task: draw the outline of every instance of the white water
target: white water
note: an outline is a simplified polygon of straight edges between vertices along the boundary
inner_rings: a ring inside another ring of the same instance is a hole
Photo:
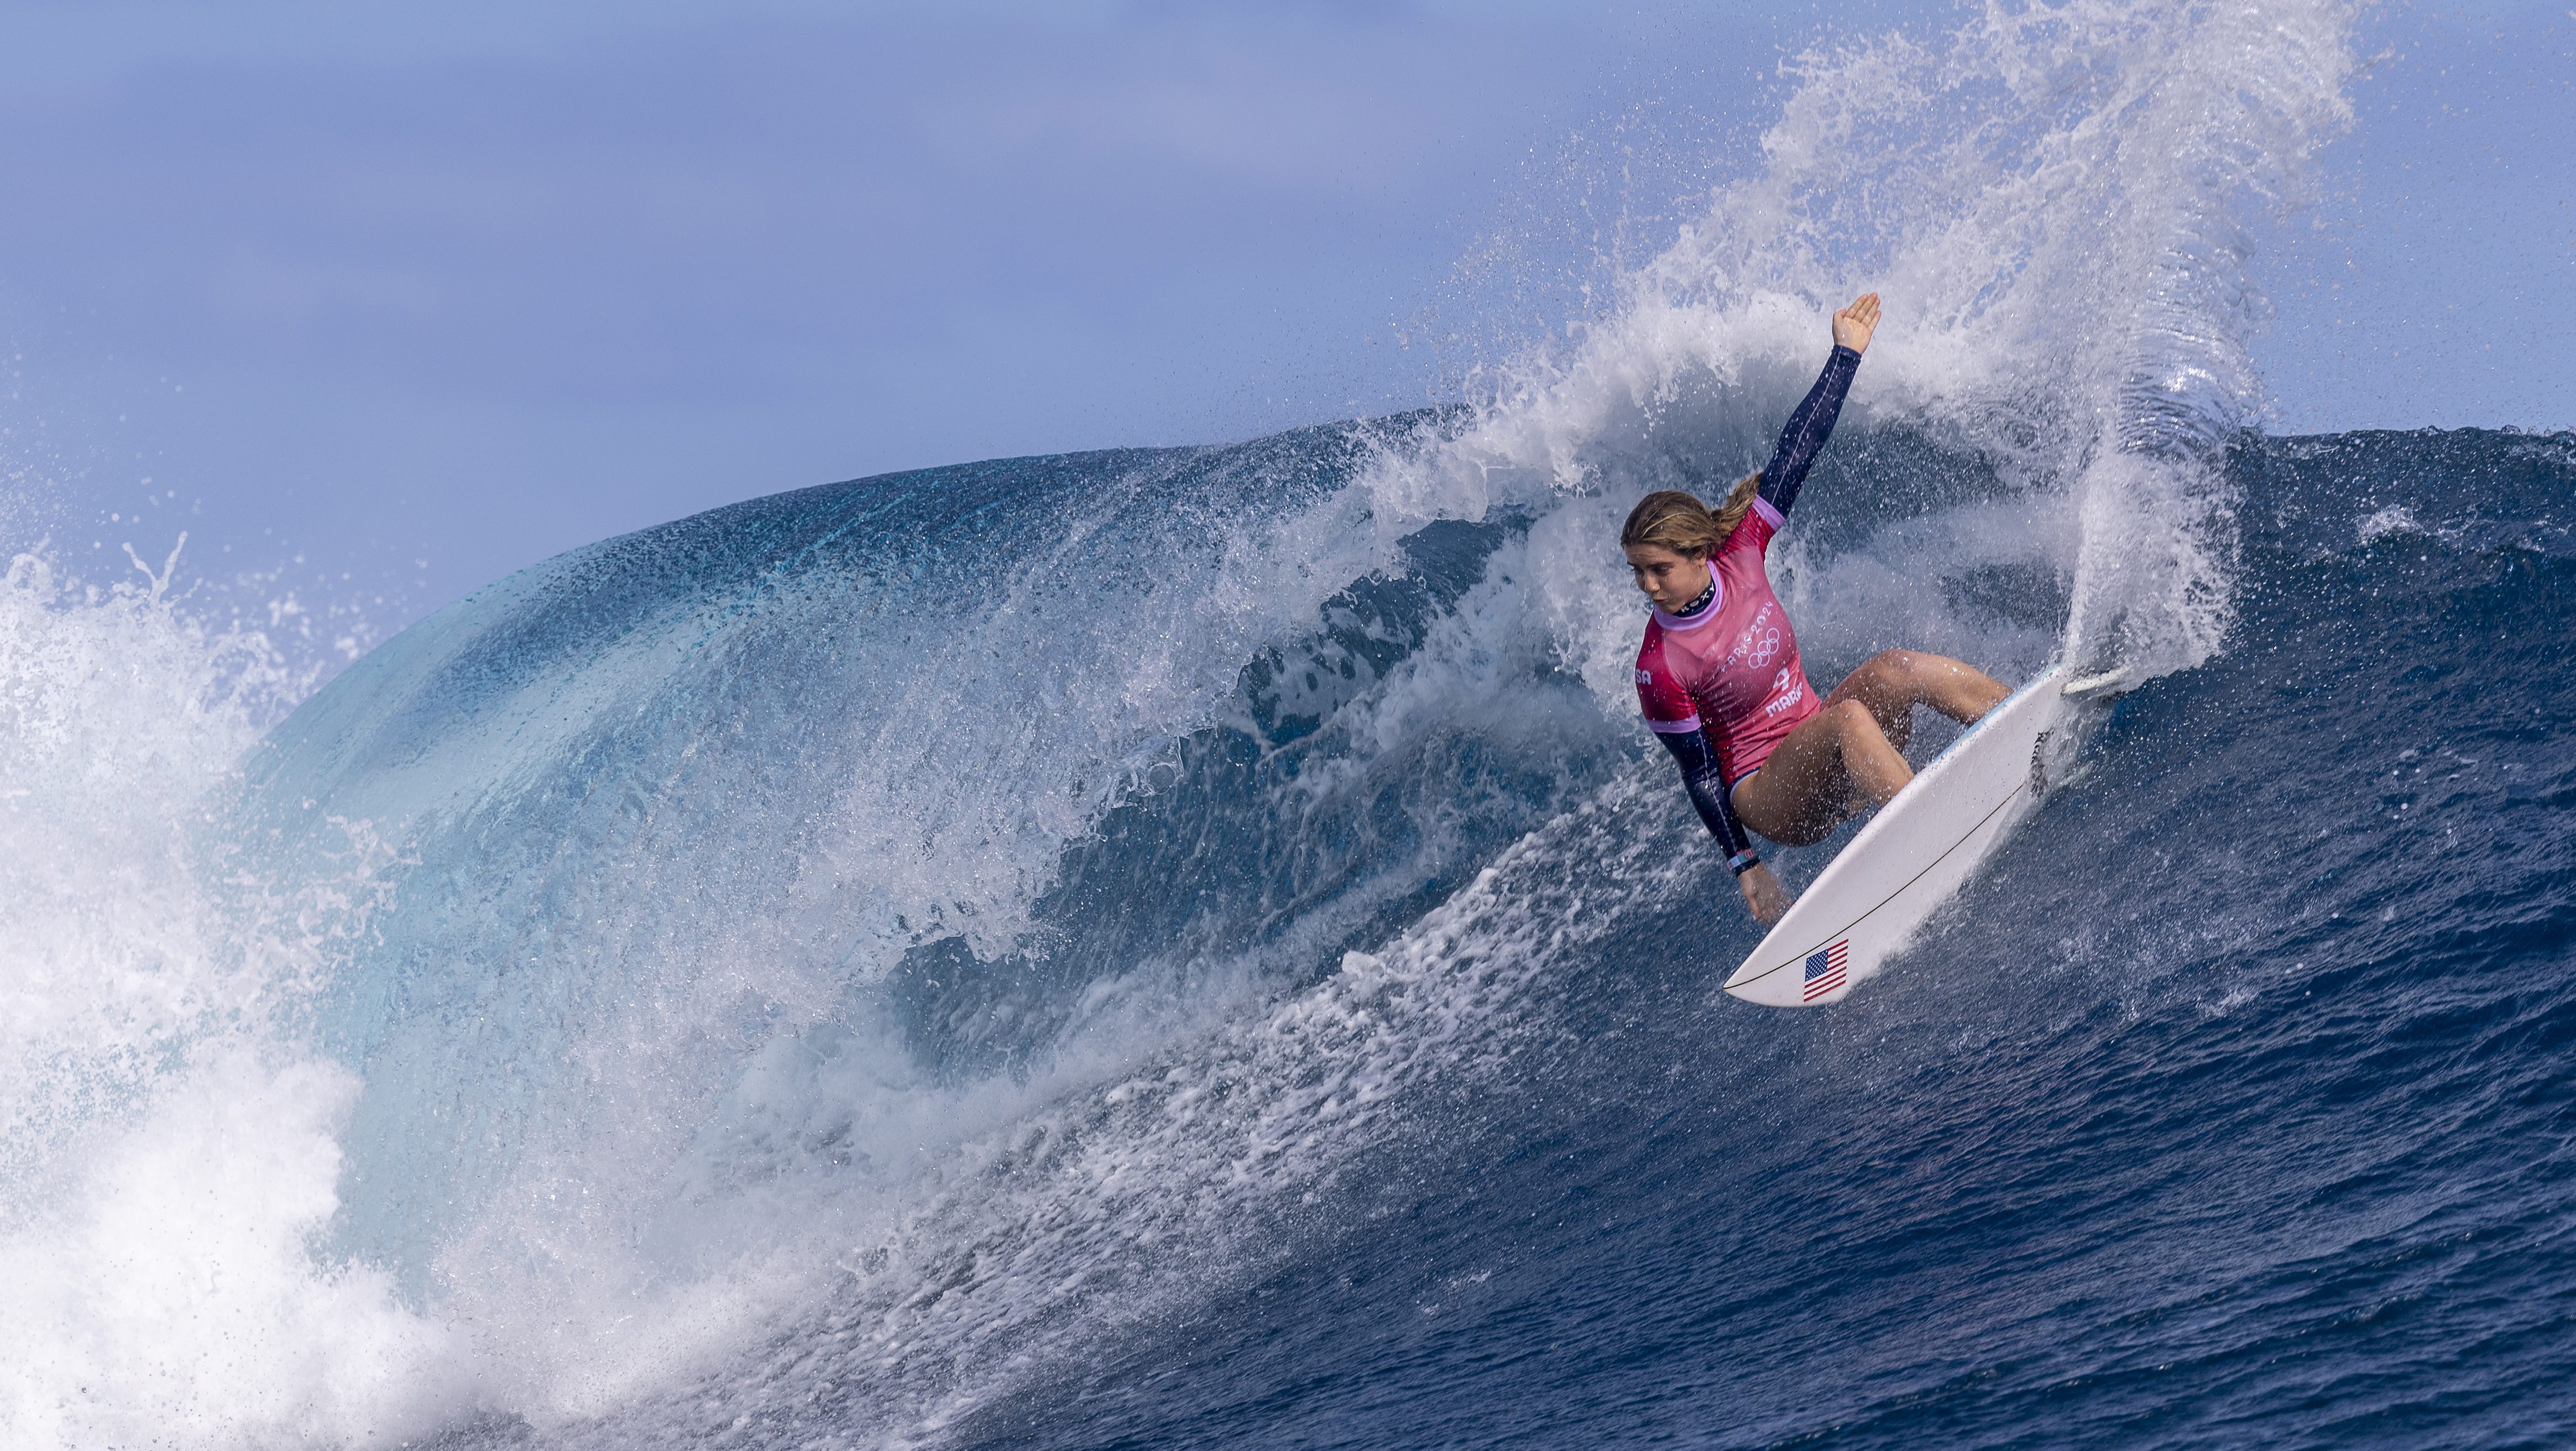
[[[2304,158],[2343,123],[2346,9],[2077,5],[2049,11],[1991,9],[1951,37],[1877,40],[1807,62],[1762,160],[1567,343],[1509,361],[1468,425],[1389,449],[1354,487],[1269,518],[1213,511],[1169,528],[1132,527],[1170,504],[1143,475],[1103,500],[988,612],[925,648],[883,614],[831,667],[882,689],[810,736],[731,743],[712,714],[675,725],[636,813],[566,874],[603,883],[525,959],[555,974],[546,999],[472,1004],[546,1037],[474,1036],[463,1018],[393,1013],[366,1063],[324,1049],[311,1009],[392,924],[432,944],[476,941],[470,920],[423,933],[386,894],[427,834],[564,771],[683,673],[765,629],[753,610],[643,629],[579,673],[523,679],[478,731],[322,803],[329,864],[285,879],[210,826],[245,752],[297,685],[252,638],[198,626],[156,588],[66,593],[25,561],[2,599],[9,1009],[0,1075],[11,1192],[0,1238],[0,1440],[26,1446],[388,1444],[489,1410],[572,1440],[680,1444],[831,1391],[844,1423],[914,1440],[1049,1374],[1068,1353],[1273,1264],[1442,1095],[1544,1042],[1556,984],[1622,910],[1698,879],[1658,771],[1575,781],[1557,813],[1443,906],[1321,978],[1300,961],[1428,880],[1473,832],[1436,790],[1407,800],[1421,838],[1278,938],[1098,968],[1024,1074],[953,1075],[915,1061],[897,1024],[847,989],[881,982],[914,946],[953,937],[983,961],[1045,946],[1034,907],[1082,840],[1194,731],[1233,714],[1236,675],[1423,523],[1510,511],[1533,520],[1407,662],[1351,684],[1312,767],[1267,802],[1284,816],[1336,825],[1464,740],[1521,760],[1596,751],[1625,738],[1636,611],[1608,544],[1626,501],[1690,458],[1721,482],[1752,466],[1825,352],[1825,314],[1864,288],[1889,300],[1844,429],[1902,421],[1994,469],[2003,493],[1905,518],[1831,553],[1793,529],[1772,563],[1815,659],[1905,642],[2025,670],[2053,651],[2176,670],[2219,648],[2231,617],[2229,503],[2208,450],[2261,406],[2244,348],[2262,309],[2241,287],[2242,218],[2296,196]],[[2063,634],[1961,612],[1924,581],[2000,565],[2056,577],[2073,606]],[[422,1127],[466,1119],[508,1136],[506,1152],[416,1148]],[[783,769],[824,784],[799,818],[760,785]],[[758,610],[835,625],[834,602],[787,592]],[[383,1182],[412,1172],[458,1192],[422,1211]],[[1584,681],[1592,700],[1532,686],[1551,662]],[[900,602],[922,622],[960,614],[937,590]],[[560,903],[495,868],[515,907]],[[1035,760],[1043,789],[1020,789],[1004,768]]]
[[[246,873],[198,832],[242,754],[302,681],[257,634],[195,625],[164,597],[168,579],[103,588],[66,586],[40,554],[18,555],[0,587],[0,942],[6,942],[5,1000],[0,1002],[0,1194],[0,1438],[15,1447],[356,1441],[422,1427],[445,1400],[443,1331],[393,1304],[381,1272],[316,1262],[308,1240],[332,1215],[341,1153],[334,1131],[358,1085],[347,1070],[300,1051],[283,1025],[377,904],[370,878],[385,854],[362,825],[347,830],[344,874],[285,886]]]

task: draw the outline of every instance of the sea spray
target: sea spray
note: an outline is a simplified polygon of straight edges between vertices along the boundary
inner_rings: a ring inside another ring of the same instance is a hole
[[[2261,418],[2265,399],[2247,348],[2267,313],[2245,275],[2248,227],[2309,198],[2311,158],[2349,122],[2350,7],[2077,4],[1993,4],[1937,43],[1897,34],[1813,51],[1788,68],[1794,90],[1762,142],[1763,168],[1721,188],[1667,250],[1623,278],[1609,314],[1498,372],[1473,426],[1388,459],[1368,483],[1385,519],[1474,516],[1498,506],[1544,509],[1569,492],[1626,499],[1658,486],[1716,491],[1759,462],[1775,421],[1823,356],[1826,314],[1866,289],[1882,293],[1887,311],[1853,391],[1849,417],[1915,426],[1987,471],[2044,521],[2074,512],[2073,533],[2042,522],[2026,555],[2061,573],[2071,598],[2061,651],[2087,663],[2126,661],[2140,678],[2206,660],[2232,617],[2233,520],[2222,452]],[[1562,581],[1583,603],[1562,613],[1584,643],[1566,642],[1609,705],[1621,691],[1612,633],[1592,630],[1617,586]]]
[[[32,1448],[161,1443],[213,1446],[315,1440],[360,1446],[416,1433],[459,1401],[445,1334],[395,1302],[380,1271],[316,1260],[310,1249],[337,1206],[341,1124],[359,1086],[349,1070],[303,1050],[294,1024],[320,983],[339,974],[384,898],[381,875],[393,854],[363,823],[328,820],[330,869],[290,881],[264,875],[219,827],[242,755],[308,681],[260,632],[197,619],[172,587],[177,554],[140,580],[84,585],[39,548],[17,555],[0,584],[0,920],[6,998],[0,1030],[0,1441]]]
[[[0,585],[0,781],[4,781],[6,850],[0,852],[0,937],[10,945],[9,1011],[0,1017],[0,1127],[14,1153],[41,1142],[52,1124],[77,1121],[83,1106],[144,1084],[173,1047],[210,1024],[228,1027],[260,1016],[280,985],[307,981],[319,962],[290,941],[275,943],[281,957],[246,951],[217,922],[225,889],[204,870],[206,841],[197,830],[246,751],[302,685],[262,633],[197,622],[168,597],[171,562],[158,577],[96,585],[69,578],[42,547],[15,555]]]

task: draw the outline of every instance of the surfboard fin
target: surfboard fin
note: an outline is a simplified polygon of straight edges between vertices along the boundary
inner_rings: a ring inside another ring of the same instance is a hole
[[[2065,698],[2081,700],[2104,699],[2124,692],[2130,686],[2130,673],[2126,666],[2116,666],[2107,670],[2076,676],[2068,680],[2061,688],[2061,693]]]

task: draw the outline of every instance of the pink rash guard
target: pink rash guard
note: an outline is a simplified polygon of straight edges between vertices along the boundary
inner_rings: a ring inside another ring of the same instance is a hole
[[[1733,853],[1729,866],[1739,874],[1760,861],[1730,803],[1733,786],[1759,769],[1785,737],[1822,707],[1803,669],[1793,629],[1769,582],[1764,563],[1765,548],[1792,508],[1817,453],[1829,436],[1859,361],[1858,353],[1837,345],[1812,389],[1791,417],[1762,476],[1749,511],[1710,557],[1711,583],[1706,594],[1679,616],[1654,609],[1635,668],[1641,708],[1649,727],[1680,766],[1686,790],[1708,829]]]
[[[1757,497],[1739,524],[1710,559],[1715,591],[1706,606],[1686,617],[1653,610],[1636,666],[1636,679],[1645,722],[1657,733],[1704,732],[1717,751],[1720,776],[1727,789],[1759,768],[1783,738],[1822,707],[1803,669],[1793,628],[1768,579],[1763,555],[1782,518],[1769,502]]]

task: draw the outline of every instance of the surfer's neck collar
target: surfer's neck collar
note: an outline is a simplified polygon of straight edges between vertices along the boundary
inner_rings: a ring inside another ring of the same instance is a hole
[[[1712,561],[1709,586],[1679,612],[1667,612],[1658,607],[1652,607],[1652,614],[1657,623],[1669,631],[1689,631],[1714,622],[1723,601],[1721,583]]]

